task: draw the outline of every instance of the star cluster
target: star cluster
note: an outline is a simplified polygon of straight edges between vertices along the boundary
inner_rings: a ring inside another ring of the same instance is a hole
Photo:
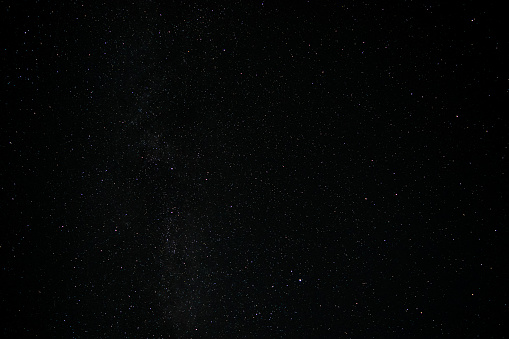
[[[507,291],[498,287],[507,281],[505,250],[507,243],[506,175],[507,125],[501,106],[507,95],[507,78],[502,71],[507,52],[499,9],[488,4],[468,4],[455,8],[406,2],[386,7],[369,3],[297,2],[284,7],[270,2],[200,3],[143,1],[122,4],[76,1],[58,5],[34,0],[31,6],[13,2],[4,6],[4,31],[10,38],[2,50],[2,122],[1,126],[3,235],[0,239],[2,281],[6,282],[1,302],[8,315],[2,322],[3,337],[240,337],[395,338],[481,335],[490,338],[502,330],[508,314]]]

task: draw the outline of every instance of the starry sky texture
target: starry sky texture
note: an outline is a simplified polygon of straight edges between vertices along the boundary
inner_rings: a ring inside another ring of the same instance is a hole
[[[389,6],[365,2],[321,1],[273,2],[232,1],[228,3],[144,0],[140,1],[8,1],[2,5],[1,92],[1,273],[2,337],[129,338],[234,337],[397,338],[468,337],[500,338],[508,317],[507,228],[507,87],[507,41],[500,8],[487,1],[467,1],[453,6],[437,1],[398,1]]]

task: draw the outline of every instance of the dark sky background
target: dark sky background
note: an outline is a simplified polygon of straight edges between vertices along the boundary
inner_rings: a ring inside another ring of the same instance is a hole
[[[444,5],[444,1],[399,1],[387,6],[360,1],[232,2],[222,5],[209,1],[139,1],[10,1],[2,5],[1,92],[1,279],[2,337],[121,338],[435,338],[501,338],[508,316],[507,126],[507,37],[501,9],[486,1],[465,1],[460,5]]]

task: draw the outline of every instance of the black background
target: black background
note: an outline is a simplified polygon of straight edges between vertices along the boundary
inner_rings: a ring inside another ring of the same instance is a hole
[[[233,2],[223,6],[212,2],[144,2],[18,1],[2,5],[1,174],[2,210],[1,261],[3,337],[127,337],[305,337],[364,338],[501,337],[508,314],[507,282],[507,118],[507,37],[502,22],[502,10],[486,1],[467,1],[453,6],[431,1],[400,1],[388,6],[363,2]]]

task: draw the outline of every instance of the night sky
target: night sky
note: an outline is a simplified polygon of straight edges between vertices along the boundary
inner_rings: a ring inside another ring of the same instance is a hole
[[[2,337],[85,338],[430,338],[503,338],[509,314],[508,275],[507,156],[508,43],[502,9],[483,1],[467,1],[453,6],[441,1],[399,1],[387,6],[358,1],[232,2],[140,1],[8,1],[2,5],[1,92],[0,98],[1,278]]]

